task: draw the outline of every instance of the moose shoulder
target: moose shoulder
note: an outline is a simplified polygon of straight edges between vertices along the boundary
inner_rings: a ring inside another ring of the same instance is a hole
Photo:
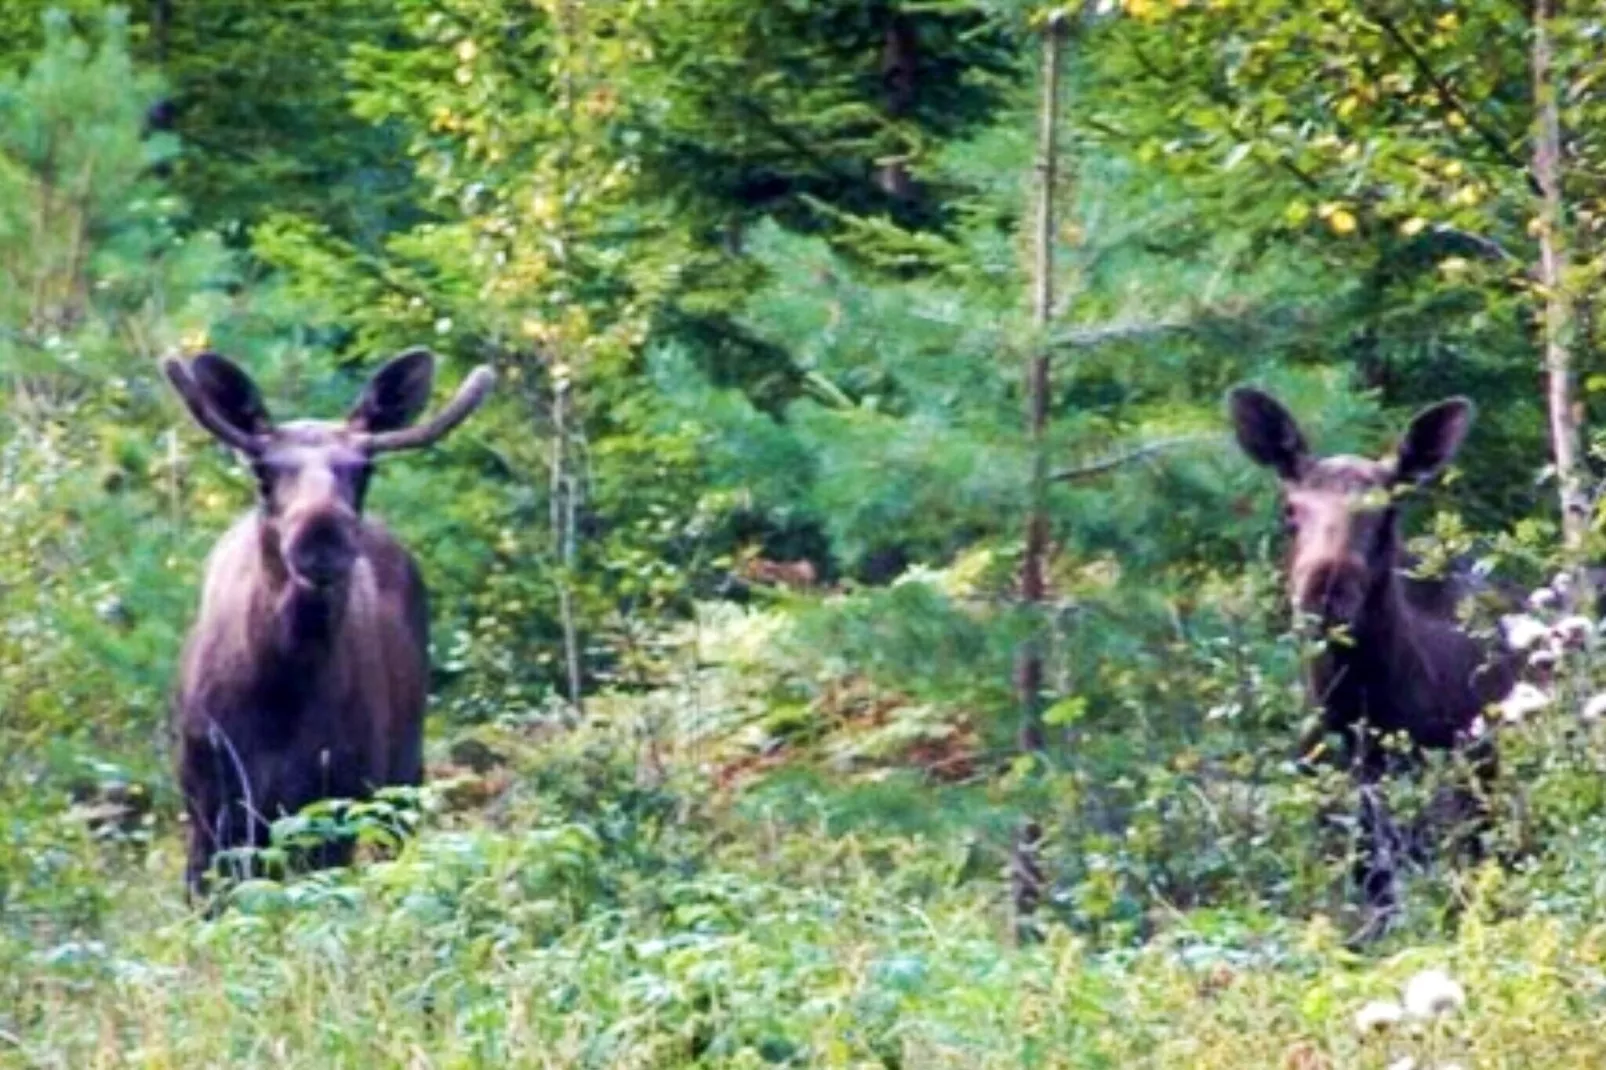
[[[249,462],[256,477],[259,501],[220,540],[208,559],[197,618],[182,656],[174,710],[178,774],[191,826],[186,883],[198,895],[217,852],[266,844],[269,821],[322,798],[364,798],[381,786],[418,784],[422,771],[422,727],[427,685],[428,624],[425,586],[412,556],[362,509],[375,458],[386,452],[426,446],[443,437],[481,404],[494,381],[489,368],[475,369],[448,406],[426,424],[414,425],[430,394],[435,358],[426,350],[411,350],[376,372],[345,421],[273,422],[252,379],[216,353],[165,362],[163,370],[197,422]],[[350,846],[329,843],[309,860],[318,866],[347,860]]]
[[[1289,546],[1285,572],[1288,597],[1301,620],[1331,638],[1307,667],[1307,690],[1321,712],[1326,730],[1342,734],[1352,768],[1366,783],[1375,780],[1388,764],[1382,736],[1404,735],[1414,751],[1462,747],[1476,740],[1479,771],[1485,779],[1494,773],[1493,741],[1476,730],[1481,712],[1511,691],[1516,673],[1505,651],[1487,649],[1451,617],[1424,611],[1421,597],[1410,597],[1400,566],[1402,552],[1399,515],[1402,492],[1434,479],[1454,457],[1474,419],[1471,402],[1455,397],[1425,409],[1411,421],[1393,454],[1383,459],[1315,455],[1293,417],[1272,396],[1243,387],[1229,394],[1228,413],[1244,453],[1279,476]],[[1387,877],[1374,857],[1360,874],[1371,899],[1386,898]]]

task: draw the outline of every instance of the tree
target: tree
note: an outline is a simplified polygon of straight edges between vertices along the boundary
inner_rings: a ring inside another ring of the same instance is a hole
[[[1585,87],[1601,69],[1588,20],[1548,20],[1542,7],[1537,25],[1514,21],[1502,4],[1472,4],[1441,12],[1380,0],[1358,6],[1326,3],[1274,8],[1247,0],[1187,8],[1135,2],[1103,25],[1098,82],[1099,126],[1109,144],[1164,166],[1259,233],[1307,242],[1313,254],[1372,276],[1359,330],[1347,342],[1359,379],[1398,403],[1416,403],[1447,380],[1503,403],[1483,414],[1499,426],[1505,458],[1484,445],[1472,458],[1478,488],[1495,500],[1522,484],[1534,440],[1531,408],[1548,408],[1566,542],[1575,547],[1581,531],[1579,459],[1565,374],[1570,296],[1591,292],[1601,265],[1587,257],[1564,269],[1559,248],[1584,248],[1600,214],[1599,143],[1587,133],[1548,153],[1549,130],[1589,130]],[[1530,389],[1535,363],[1555,369],[1545,394]],[[1552,86],[1559,86],[1554,124],[1544,118]],[[1520,497],[1499,507],[1507,519],[1526,507]],[[1597,338],[1572,339],[1592,352]]]

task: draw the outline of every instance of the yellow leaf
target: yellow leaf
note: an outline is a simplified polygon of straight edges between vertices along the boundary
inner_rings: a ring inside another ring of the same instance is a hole
[[[466,64],[472,62],[477,54],[477,44],[471,39],[465,39],[457,45],[456,54],[460,62]]]
[[[1444,274],[1452,276],[1460,275],[1466,272],[1470,266],[1469,262],[1461,257],[1450,257],[1440,262],[1439,267]]]
[[[1327,221],[1330,228],[1339,235],[1347,235],[1355,232],[1357,221],[1354,215],[1346,209],[1338,208],[1328,216]]]
[[[1417,235],[1425,229],[1427,225],[1427,221],[1420,217],[1414,217],[1403,222],[1399,229],[1402,236],[1411,237]]]

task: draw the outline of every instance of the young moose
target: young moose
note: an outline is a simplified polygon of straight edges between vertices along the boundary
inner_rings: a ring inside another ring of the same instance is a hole
[[[397,357],[374,375],[345,422],[273,422],[253,381],[237,365],[214,353],[163,362],[165,373],[198,424],[250,462],[260,491],[257,506],[222,537],[209,557],[197,619],[183,654],[174,710],[179,778],[191,827],[186,881],[192,896],[204,893],[207,873],[218,851],[266,844],[269,821],[323,798],[363,798],[381,786],[419,784],[422,772],[422,721],[427,690],[427,596],[413,556],[361,510],[375,458],[386,452],[426,446],[443,437],[482,404],[494,380],[489,367],[476,368],[447,407],[426,423],[411,427],[429,398],[435,357],[417,348]],[[350,860],[350,845],[326,844],[310,861],[334,866]]]
[[[1252,460],[1273,470],[1281,480],[1285,522],[1291,538],[1286,570],[1289,597],[1297,612],[1331,638],[1307,669],[1307,688],[1322,714],[1324,730],[1343,736],[1350,766],[1362,782],[1362,856],[1358,875],[1370,906],[1384,912],[1393,906],[1390,829],[1373,786],[1389,764],[1381,738],[1402,733],[1409,741],[1411,757],[1426,749],[1450,749],[1471,743],[1480,713],[1512,689],[1515,674],[1506,657],[1494,657],[1452,620],[1424,613],[1408,599],[1398,565],[1401,554],[1397,491],[1430,481],[1450,462],[1465,437],[1475,411],[1468,399],[1454,398],[1428,408],[1414,417],[1392,457],[1380,462],[1352,456],[1315,457],[1293,418],[1275,399],[1255,389],[1239,388],[1229,394],[1229,409],[1239,445]],[[1484,781],[1495,773],[1492,740],[1484,737],[1473,756]]]

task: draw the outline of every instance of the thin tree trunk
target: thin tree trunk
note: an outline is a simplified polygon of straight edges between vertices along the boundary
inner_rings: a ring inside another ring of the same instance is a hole
[[[576,716],[584,715],[582,650],[573,592],[576,578],[577,544],[577,479],[571,455],[574,429],[579,423],[574,397],[573,377],[578,370],[568,364],[566,353],[562,365],[553,367],[553,463],[551,475],[551,518],[554,556],[559,564],[559,609],[563,638],[569,702]],[[560,158],[560,187],[566,191],[570,181],[570,165],[574,155],[574,118],[576,103],[573,50],[577,39],[574,4],[566,2],[559,7],[557,24],[562,69],[561,106],[565,118],[563,147]],[[557,223],[564,260],[572,243],[565,210],[560,206]],[[568,197],[559,197],[561,206]]]
[[[550,484],[550,517],[553,536],[553,553],[560,566],[560,577],[558,585],[560,620],[562,626],[569,700],[576,714],[583,715],[582,673],[579,631],[573,601],[574,568],[576,559],[576,483],[569,458],[570,444],[571,386],[565,374],[554,382],[553,411],[553,450]]]
[[[1563,542],[1572,566],[1576,566],[1588,530],[1590,506],[1583,488],[1581,436],[1575,405],[1575,374],[1571,348],[1575,330],[1573,305],[1564,276],[1566,258],[1562,192],[1562,165],[1557,96],[1552,68],[1551,22],[1557,15],[1561,0],[1535,0],[1532,54],[1533,89],[1536,113],[1532,166],[1540,191],[1539,234],[1540,256],[1540,282],[1544,296],[1544,353],[1553,455],[1562,512]]]
[[[1050,479],[1046,440],[1049,406],[1051,357],[1045,338],[1052,310],[1054,274],[1054,200],[1057,162],[1056,129],[1064,31],[1063,18],[1055,16],[1045,32],[1040,116],[1036,245],[1033,285],[1033,321],[1037,334],[1026,372],[1026,426],[1030,445],[1031,467],[1021,575],[1021,595],[1032,629],[1016,655],[1016,687],[1021,716],[1017,743],[1023,755],[1039,756],[1046,746],[1041,706],[1044,668],[1041,608],[1046,596],[1046,563],[1049,529],[1047,502]],[[1042,830],[1038,821],[1027,818],[1018,832],[1010,866],[1017,942],[1026,943],[1041,938],[1035,916],[1042,899],[1044,881],[1040,857]]]
[[[909,16],[895,11],[891,16],[885,32],[881,66],[887,115],[894,121],[901,120],[909,114],[916,100],[917,84],[918,42],[915,27]],[[901,157],[884,162],[878,170],[876,181],[885,192],[899,199],[907,199],[911,193],[911,182],[907,162]]]

